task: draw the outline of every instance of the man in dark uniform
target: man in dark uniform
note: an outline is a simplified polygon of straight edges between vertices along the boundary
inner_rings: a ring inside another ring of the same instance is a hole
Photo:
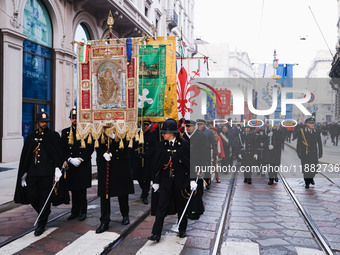
[[[268,137],[265,132],[265,126],[261,126],[256,134],[256,140],[257,144],[256,153],[258,155],[257,164],[259,166],[259,170],[258,175],[261,174],[261,176],[264,176],[264,172],[262,171],[262,167],[264,164],[264,160],[265,152],[268,148]]]
[[[239,142],[239,135],[240,131],[236,124],[232,124],[232,119],[230,118],[228,118],[228,124],[227,122],[228,128],[228,134],[230,138],[232,153],[231,164],[233,164],[233,161],[237,159],[239,150],[240,143]]]
[[[177,213],[179,220],[184,210],[187,200],[183,193],[188,186],[192,190],[196,190],[198,184],[194,181],[190,181],[190,154],[189,143],[185,140],[180,138],[178,129],[177,128],[177,122],[173,119],[168,119],[163,123],[163,127],[161,131],[164,141],[159,142],[156,158],[156,168],[157,170],[152,187],[155,193],[159,190],[159,200],[156,212],[156,216],[152,231],[152,235],[147,239],[159,242],[161,236],[164,220],[167,215]],[[179,226],[179,237],[183,239],[186,235],[187,221],[187,217],[185,214]],[[172,211],[170,207],[173,203],[175,207]]]
[[[316,173],[318,161],[319,158],[321,158],[323,153],[320,132],[315,129],[315,120],[313,117],[306,119],[306,127],[300,129],[300,132],[298,133],[297,150],[298,157],[300,158],[302,168],[304,175],[305,184],[305,188],[308,189],[310,184],[315,185],[314,179],[313,179]]]
[[[121,141],[123,144],[123,149],[120,145],[119,139],[115,140],[113,133],[110,138],[105,136],[106,142],[105,144],[100,144],[99,148],[96,149],[97,155],[98,181],[98,196],[100,196],[101,208],[100,226],[97,228],[96,233],[101,233],[105,231],[109,228],[110,216],[111,210],[110,197],[118,197],[118,200],[121,214],[123,218],[122,224],[127,226],[130,222],[129,217],[129,212],[128,195],[134,193],[134,188],[132,174],[130,168],[129,162],[131,159],[132,150],[128,147],[128,143],[125,139]]]
[[[142,190],[141,198],[144,204],[148,204],[148,197],[149,193],[152,174],[154,171],[154,156],[157,144],[159,140],[159,135],[158,130],[155,126],[158,124],[151,125],[151,120],[143,120],[144,144],[139,144],[135,146],[136,148],[134,153],[133,168],[134,178],[138,181],[139,185]]]
[[[245,167],[244,170],[244,183],[252,184],[251,175],[251,168],[255,166],[256,166],[256,161],[258,156],[256,150],[256,135],[250,130],[250,126],[246,125],[243,132],[241,132],[240,137],[240,143],[239,152],[238,156],[241,161],[241,166]]]
[[[197,129],[196,121],[190,120],[186,120],[185,123],[186,127],[183,139],[189,142],[190,146],[190,161],[191,159],[190,168],[190,173],[191,177],[199,176],[197,183],[197,192],[192,198],[189,205],[187,210],[189,219],[199,219],[200,215],[204,213],[204,207],[202,199],[204,189],[203,182],[203,173],[204,167],[209,166],[209,152],[206,138],[201,131]],[[200,167],[197,170],[196,167]]]
[[[38,225],[34,233],[35,237],[41,235],[45,230],[49,215],[51,211],[51,198],[47,203],[43,211],[42,210],[52,188],[54,183],[59,181],[62,175],[61,169],[63,165],[63,158],[61,140],[58,133],[49,129],[48,127],[49,117],[42,108],[41,112],[38,112],[36,118],[38,129],[29,135],[26,139],[21,155],[19,166],[14,200],[16,203],[27,204],[31,204],[32,206],[38,214],[42,211],[42,212],[38,220]],[[63,202],[67,203],[67,199]]]
[[[81,148],[81,141],[76,139],[77,125],[77,111],[75,107],[70,111],[70,117],[72,125],[68,128],[62,129],[62,143],[64,151],[64,158],[69,164],[69,169],[67,173],[69,188],[72,194],[72,205],[71,214],[66,220],[71,220],[79,217],[79,220],[82,221],[86,219],[87,215],[87,194],[86,189],[91,187],[92,173],[91,158],[94,148],[92,143],[90,144],[87,143],[85,148]]]
[[[275,126],[272,128],[268,128],[265,132],[268,138],[268,148],[265,152],[265,162],[268,166],[268,170],[269,180],[268,185],[271,185],[275,182],[273,181],[278,182],[278,170],[281,162],[281,158],[282,144],[284,141],[284,135],[283,135],[281,130],[280,130],[279,126]]]
[[[210,129],[206,127],[206,121],[202,119],[198,119],[197,121],[196,119],[198,130],[199,130],[204,134],[206,138],[208,143],[209,153],[209,163],[211,166],[216,164],[215,163],[217,158],[217,143],[215,139],[215,137],[213,133]],[[207,178],[205,178],[205,180],[207,184],[206,188],[208,189],[210,188],[211,180],[210,175],[211,174],[207,173]]]

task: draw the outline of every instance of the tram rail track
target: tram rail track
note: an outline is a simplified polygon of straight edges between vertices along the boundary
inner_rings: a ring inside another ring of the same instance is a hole
[[[279,173],[280,178],[284,186],[284,187],[303,217],[306,224],[319,245],[325,253],[325,254],[329,255],[333,255],[334,254],[327,242],[309,215],[296,196],[283,175]]]

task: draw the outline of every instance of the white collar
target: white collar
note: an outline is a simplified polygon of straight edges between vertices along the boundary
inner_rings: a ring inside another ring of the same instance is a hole
[[[196,125],[194,130],[190,135],[187,131],[186,129],[185,132],[189,138],[190,139],[193,134],[194,136],[194,134],[198,128],[197,127]]]
[[[173,140],[169,141],[169,145],[172,141],[172,146],[174,146],[176,140],[176,136]]]

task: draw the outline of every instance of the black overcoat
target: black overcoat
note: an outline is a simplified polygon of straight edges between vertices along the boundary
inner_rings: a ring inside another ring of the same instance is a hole
[[[281,163],[281,159],[282,143],[284,141],[284,137],[282,132],[280,129],[274,128],[270,130],[268,129],[266,129],[266,134],[268,135],[269,132],[272,131],[272,138],[268,137],[268,150],[265,151],[265,157],[264,162],[267,164],[273,164],[278,165]],[[273,149],[269,150],[269,147],[270,143],[273,147]]]
[[[129,162],[131,159],[132,149],[128,148],[129,143],[124,139],[124,149],[119,149],[119,142],[110,139],[110,146],[109,150],[112,154],[111,161],[107,162],[103,156],[108,149],[107,144],[107,137],[106,140],[106,144],[100,144],[99,148],[96,148],[97,156],[98,185],[98,196],[106,196],[106,181],[107,165],[109,165],[108,188],[109,188],[108,193],[109,197],[121,196],[135,193],[134,192],[134,186],[132,176],[131,168]]]
[[[61,138],[62,140],[63,152],[64,160],[66,161],[70,158],[82,158],[84,161],[77,167],[68,162],[69,168],[67,172],[68,186],[69,190],[76,190],[85,189],[91,187],[92,173],[91,156],[94,150],[93,142],[90,144],[86,143],[86,148],[81,148],[81,141],[76,139],[76,129],[72,127],[73,139],[73,144],[69,144],[70,127],[62,130],[62,134]]]

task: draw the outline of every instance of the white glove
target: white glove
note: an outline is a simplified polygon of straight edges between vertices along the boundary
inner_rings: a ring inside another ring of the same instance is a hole
[[[68,162],[69,162],[76,167],[77,167],[81,164],[82,160],[81,162],[80,158],[71,158],[71,156],[68,160]]]
[[[21,179],[21,185],[22,187],[26,187],[27,185],[26,180],[27,176],[27,172],[25,172]]]
[[[268,137],[270,137],[274,134],[273,133],[272,131],[268,133]]]
[[[110,161],[112,156],[112,153],[109,153],[105,152],[103,156],[104,157],[106,161]]]
[[[159,184],[155,183],[152,185],[152,187],[154,190],[155,193],[159,188]]]
[[[115,133],[113,133],[110,135],[108,136],[112,139],[115,139]]]
[[[258,155],[256,154],[254,154],[254,159],[257,160],[258,159]]]
[[[192,191],[196,190],[198,185],[197,184],[195,181],[190,181],[190,185],[191,191]]]
[[[61,170],[57,167],[55,169],[55,182],[58,182],[59,181],[61,176],[62,176],[62,174]]]
[[[273,149],[273,145],[269,145],[268,147],[270,151],[271,150]]]
[[[238,155],[239,159],[242,159],[242,155],[240,154]]]

